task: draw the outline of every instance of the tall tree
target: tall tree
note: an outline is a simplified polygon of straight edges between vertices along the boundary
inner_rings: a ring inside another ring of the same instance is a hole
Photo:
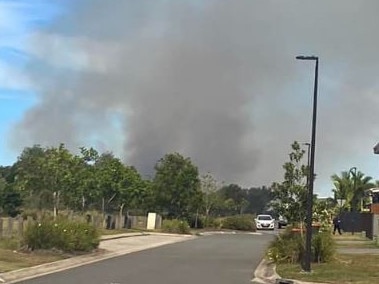
[[[48,202],[41,202],[41,197],[43,194],[45,189],[44,185],[41,171],[45,157],[45,150],[39,145],[33,145],[35,146],[23,148],[24,149],[16,162],[13,166],[15,169],[17,177],[16,186],[19,191],[20,191],[25,202],[25,206],[28,208],[41,208],[50,203]]]
[[[303,164],[302,160],[305,152],[296,140],[291,146],[291,151],[289,155],[289,161],[283,165],[284,172],[284,181],[280,183],[273,183],[272,188],[273,200],[272,205],[277,213],[285,217],[292,222],[303,222],[306,215],[306,200],[307,194],[306,183],[306,179],[308,172],[307,166]]]
[[[332,175],[331,179],[332,179],[335,188],[333,190],[336,199],[341,199],[345,200],[345,204],[341,208],[349,211],[360,211],[362,206],[362,201],[364,197],[364,193],[367,188],[375,187],[375,184],[370,176],[367,176],[363,173],[359,171],[355,172],[347,171],[343,171],[339,177],[337,174]]]
[[[203,193],[204,198],[203,202],[205,214],[206,218],[208,218],[211,212],[217,205],[220,201],[219,195],[217,191],[218,191],[219,187],[216,180],[212,174],[208,172],[207,174],[202,175],[200,179],[201,181],[201,189]]]
[[[158,209],[164,213],[172,217],[188,217],[190,214],[195,212],[198,204],[199,196],[201,196],[200,184],[197,167],[192,164],[190,158],[185,158],[178,153],[170,153],[161,158],[155,166],[155,176],[153,182],[153,187],[154,195]]]
[[[118,204],[117,198],[119,198],[120,193],[125,177],[125,168],[122,162],[111,153],[103,153],[95,163],[94,165],[95,169],[95,173],[96,183],[101,200],[101,207],[103,213],[107,212],[111,212],[117,209],[118,211]]]
[[[247,207],[248,207],[249,203],[247,199],[247,190],[241,188],[239,185],[235,184],[231,184],[224,186],[220,189],[219,193],[222,198],[224,201],[224,214],[222,215],[227,215],[242,214]]]
[[[268,210],[269,205],[271,200],[272,200],[271,191],[266,187],[261,187],[257,188],[252,188],[248,189],[246,198],[248,202],[248,206],[245,211],[251,213],[255,214],[259,214],[263,213]]]

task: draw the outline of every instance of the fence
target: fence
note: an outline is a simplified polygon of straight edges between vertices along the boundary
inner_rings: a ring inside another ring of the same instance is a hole
[[[92,224],[96,227],[100,229],[100,228],[112,230],[113,229],[120,229],[124,228],[131,229],[147,229],[148,217],[146,216],[129,216],[109,215],[103,216],[99,214],[92,214],[82,215],[68,214],[67,217],[71,220],[81,222],[87,222]],[[41,218],[33,218],[29,216],[26,219],[21,217],[14,218],[6,217],[0,218],[0,238],[21,237],[25,229],[30,223],[36,222]],[[159,229],[161,227],[162,219],[160,215],[156,215],[155,224],[155,229]]]
[[[343,212],[340,217],[342,225],[341,226],[343,231],[346,232],[357,233],[361,233],[362,231],[366,232],[366,236],[371,239],[372,239],[375,234],[373,226],[374,218],[373,214],[369,213],[351,212]]]

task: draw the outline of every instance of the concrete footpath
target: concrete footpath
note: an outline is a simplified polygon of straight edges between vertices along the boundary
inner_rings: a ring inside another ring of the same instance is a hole
[[[196,236],[153,233],[125,233],[127,234],[110,235],[102,236],[98,251],[94,253],[70,258],[36,266],[12,271],[0,274],[0,283],[15,283],[51,273],[57,272],[76,267],[131,253],[166,245],[193,239]]]

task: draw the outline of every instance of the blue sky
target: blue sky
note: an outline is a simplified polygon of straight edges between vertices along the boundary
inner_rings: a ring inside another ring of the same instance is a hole
[[[30,56],[27,52],[28,38],[33,32],[44,27],[53,21],[57,15],[61,14],[64,10],[62,5],[57,1],[25,0],[0,0],[0,134],[2,138],[0,141],[0,164],[5,165],[12,164],[15,160],[18,154],[10,151],[7,142],[9,130],[15,122],[19,120],[25,111],[37,103],[37,101],[24,70]]]

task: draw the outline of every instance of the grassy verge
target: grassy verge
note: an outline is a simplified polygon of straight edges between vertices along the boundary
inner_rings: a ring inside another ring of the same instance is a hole
[[[39,252],[23,253],[6,249],[0,249],[0,273],[33,266],[45,263],[48,263],[63,259],[67,257],[62,255],[58,253],[50,252]]]
[[[378,246],[372,241],[366,241],[362,242],[338,242],[336,245],[337,248],[360,248],[364,249],[373,248],[378,248]]]
[[[364,255],[338,255],[334,261],[330,263],[312,264],[312,273],[308,274],[302,273],[299,265],[283,264],[279,264],[277,267],[277,271],[280,276],[284,278],[314,282],[318,282],[338,284],[348,283],[353,284],[368,284],[377,283],[379,276],[379,255],[374,255],[366,254]]]
[[[345,233],[341,235],[334,235],[333,237],[337,242],[340,241],[364,241],[369,239],[362,237],[361,233],[357,233],[353,235],[354,234],[349,233]]]
[[[378,247],[375,242],[362,236],[362,234],[346,234],[332,236],[338,249],[352,248],[354,249],[373,249],[370,255],[370,250],[365,254],[345,254],[342,249],[330,263],[312,263],[312,273],[303,273],[299,264],[278,264],[276,268],[277,272],[281,277],[289,279],[294,279],[302,281],[327,283],[336,284],[343,284],[347,283],[352,284],[366,284],[377,283],[379,278],[379,256],[377,252]]]
[[[4,238],[0,240],[0,273],[33,266],[51,262],[63,259],[69,257],[68,255],[65,255],[58,252],[48,251],[41,251],[25,252],[19,251],[20,247],[20,241],[16,238]]]

